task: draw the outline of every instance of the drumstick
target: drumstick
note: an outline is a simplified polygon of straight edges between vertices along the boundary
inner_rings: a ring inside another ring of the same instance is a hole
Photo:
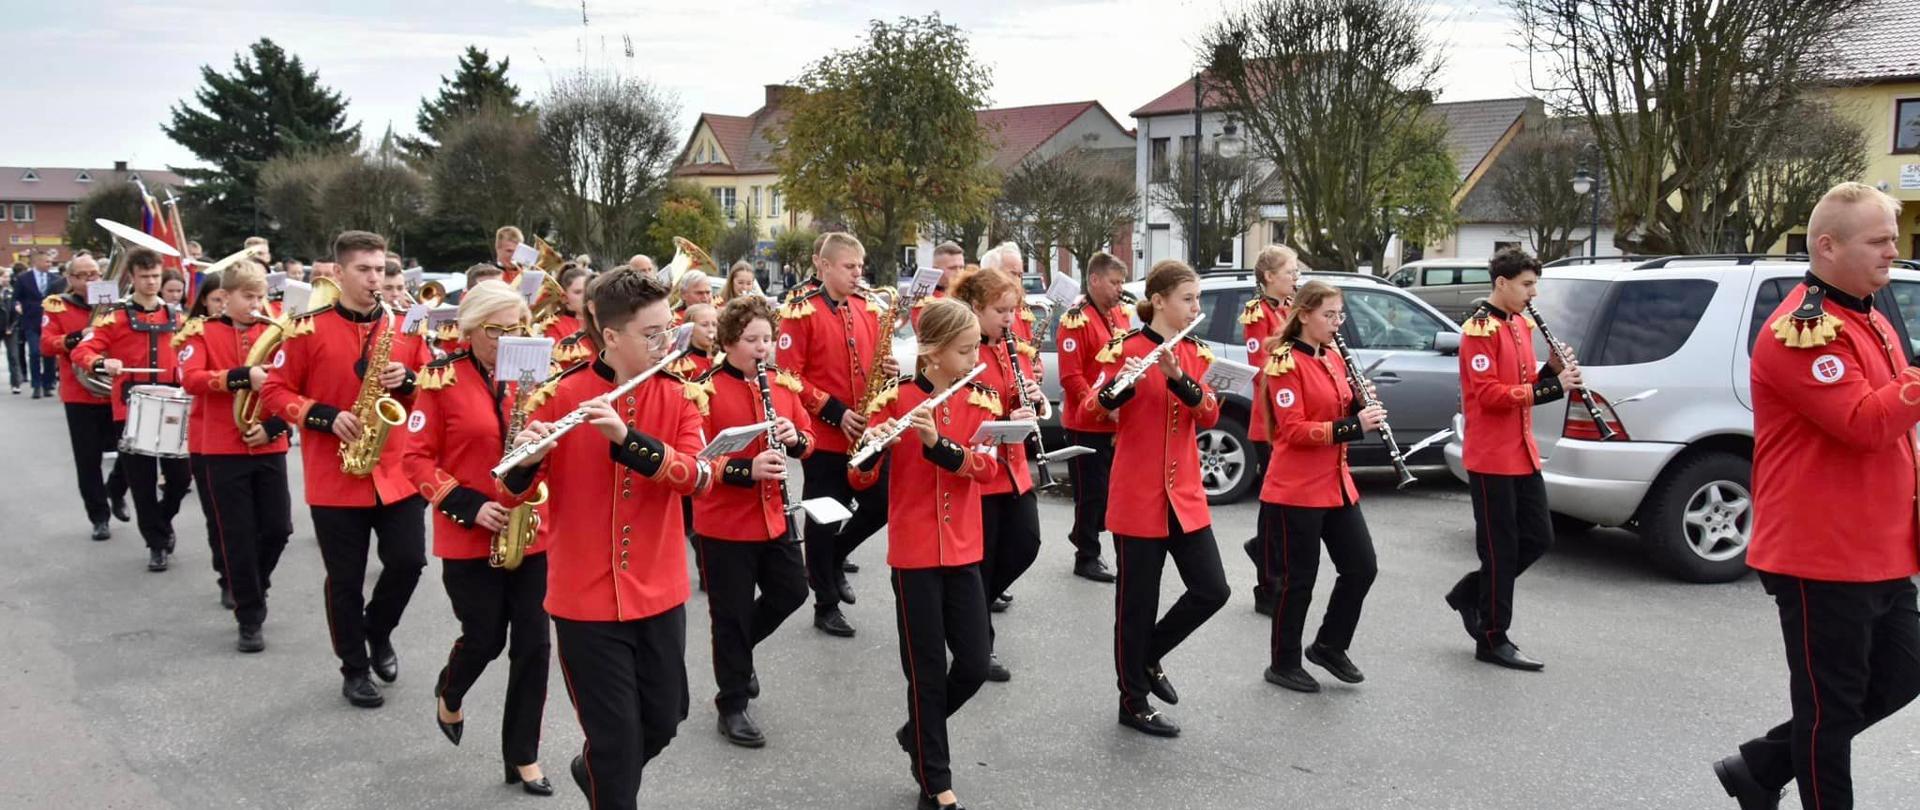
[[[167,369],[153,368],[127,368],[123,367],[116,372],[118,374],[156,374],[169,373]]]

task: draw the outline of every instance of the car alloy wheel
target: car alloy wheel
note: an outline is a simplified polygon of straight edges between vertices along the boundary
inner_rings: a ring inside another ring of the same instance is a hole
[[[1751,495],[1746,488],[1733,481],[1715,480],[1701,485],[1689,498],[1682,516],[1685,537],[1693,552],[1703,559],[1716,562],[1727,560],[1737,556],[1745,550],[1750,538],[1753,507]]]
[[[1221,429],[1208,429],[1197,433],[1196,440],[1199,456],[1203,489],[1210,498],[1216,498],[1237,488],[1242,478],[1248,474],[1250,458],[1247,445],[1232,434]]]

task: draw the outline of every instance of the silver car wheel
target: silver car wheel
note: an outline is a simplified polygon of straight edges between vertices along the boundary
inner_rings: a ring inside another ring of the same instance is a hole
[[[1752,498],[1746,488],[1733,481],[1719,480],[1705,483],[1691,495],[1682,518],[1686,540],[1694,553],[1704,560],[1719,562],[1734,558],[1745,551],[1750,537],[1752,516]]]
[[[1220,430],[1206,430],[1197,434],[1196,443],[1198,447],[1203,488],[1209,497],[1216,497],[1234,489],[1248,469],[1248,449],[1230,433]]]

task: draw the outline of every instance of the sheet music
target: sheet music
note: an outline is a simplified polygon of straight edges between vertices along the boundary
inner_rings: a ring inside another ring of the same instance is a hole
[[[267,289],[270,294],[283,292],[285,290],[289,280],[287,274],[283,271],[273,271],[266,274],[266,281]]]
[[[519,382],[528,377],[537,382],[546,380],[551,362],[554,340],[547,337],[529,337],[508,336],[500,338],[495,367],[495,380],[501,382]]]
[[[745,449],[758,439],[763,437],[772,423],[764,421],[754,424],[729,428],[718,433],[709,444],[699,452],[699,458],[710,461],[724,455],[730,455]]]
[[[405,282],[409,288],[416,288],[421,285],[424,277],[424,268],[413,268],[404,270],[402,275]]]
[[[974,445],[980,445],[992,443],[1003,444],[1013,444],[1024,440],[1029,435],[1037,431],[1038,425],[1034,421],[991,420],[982,423],[968,443]]]
[[[540,291],[546,275],[545,271],[537,270],[524,270],[518,278],[518,290],[530,303],[536,299]]]
[[[110,281],[93,281],[88,283],[86,291],[87,302],[91,306],[96,306],[112,304],[118,299],[118,286],[116,282]]]
[[[1257,371],[1253,366],[1217,356],[1203,377],[1203,382],[1217,393],[1238,392],[1250,391],[1250,384]]]
[[[283,305],[284,311],[290,314],[304,313],[308,308],[308,304],[312,295],[312,287],[307,283],[286,278]]]
[[[531,245],[524,242],[517,246],[512,256],[512,262],[523,267],[530,267],[537,264],[540,256],[539,251]]]
[[[426,318],[429,312],[429,305],[422,303],[418,303],[407,309],[401,328],[401,333],[411,333],[420,322]]]
[[[1052,276],[1052,281],[1045,293],[1046,297],[1054,302],[1063,310],[1074,305],[1081,293],[1081,288],[1078,282],[1066,273],[1055,271]]]
[[[427,315],[429,328],[437,328],[443,324],[457,321],[458,315],[458,306],[451,304],[442,304],[432,308]]]
[[[932,267],[918,268],[912,277],[908,294],[910,298],[919,298],[930,294],[937,286],[944,273],[940,268]]]

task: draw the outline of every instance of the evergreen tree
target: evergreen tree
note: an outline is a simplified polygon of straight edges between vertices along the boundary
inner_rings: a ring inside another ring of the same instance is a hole
[[[423,99],[415,121],[421,137],[401,139],[406,151],[415,159],[423,161],[432,157],[447,129],[455,121],[493,106],[516,115],[530,113],[531,107],[520,102],[518,88],[507,79],[510,58],[492,64],[489,53],[468,45],[453,76],[442,78],[437,97]]]
[[[306,70],[298,57],[290,55],[269,39],[263,38],[234,58],[232,74],[221,74],[208,65],[201,68],[205,86],[195,92],[193,102],[177,103],[162,131],[213,168],[173,168],[193,184],[187,191],[195,216],[187,222],[191,234],[207,244],[211,253],[220,254],[222,244],[235,248],[244,237],[260,232],[266,225],[257,202],[259,169],[272,158],[297,151],[358,147],[359,126],[346,126],[346,100],[320,83],[317,73]]]

